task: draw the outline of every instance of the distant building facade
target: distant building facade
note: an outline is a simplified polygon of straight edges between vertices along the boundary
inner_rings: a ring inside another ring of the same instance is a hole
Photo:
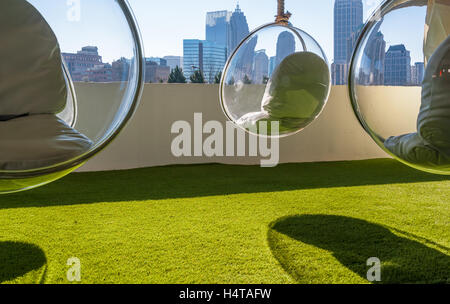
[[[385,81],[385,85],[398,86],[406,86],[411,84],[411,58],[410,53],[403,44],[390,46],[386,53],[385,60],[385,73],[384,77]]]
[[[272,77],[272,75],[275,69],[276,65],[276,56],[272,56],[271,58],[270,56],[269,62],[268,73],[269,77]]]
[[[111,64],[112,72],[112,77],[113,81],[128,81],[129,74],[131,62],[130,60],[125,58],[121,58],[121,59],[115,61]]]
[[[86,46],[76,53],[62,53],[62,56],[68,69],[73,81],[89,81],[87,78],[88,74],[88,70],[99,66],[103,66],[102,58],[98,52],[98,48],[94,46]]]
[[[362,0],[335,0],[334,11],[334,62],[332,66],[332,80],[334,85],[342,85],[347,83],[349,62],[355,43],[357,39],[357,35],[363,24],[363,5]]]
[[[232,54],[237,47],[241,41],[249,35],[249,28],[247,20],[245,15],[240,8],[238,3],[235,10],[232,14],[230,18],[230,24],[229,31],[230,29],[228,44],[227,48],[227,52],[228,58]]]
[[[183,68],[183,57],[181,56],[166,56],[162,58],[165,59],[167,63],[167,67],[168,65],[172,71],[174,69],[178,66],[179,68]]]
[[[102,62],[102,57],[99,55],[98,48],[94,46],[86,46],[76,53],[61,53],[73,81],[78,82],[115,82],[126,81],[128,80],[130,65],[131,63],[129,59],[122,58],[113,62],[111,64]]]
[[[285,31],[279,35],[277,42],[276,51],[276,66],[278,66],[283,60],[285,58],[289,55],[295,52],[295,38],[294,36],[291,32]]]
[[[262,84],[266,81],[269,76],[269,59],[267,55],[265,50],[258,50],[260,51],[256,51],[254,59],[253,74],[253,83],[258,84]]]
[[[225,46],[211,41],[194,39],[185,39],[183,42],[183,58],[184,64],[183,68],[184,76],[188,79],[196,70],[200,70],[203,74],[206,82],[213,83],[216,75],[222,71],[226,62],[226,48]]]
[[[223,11],[208,12],[206,18],[206,40],[221,45],[225,47],[229,44],[230,34],[230,21],[232,13],[225,10]]]
[[[155,57],[147,57],[149,58],[145,58],[146,62],[154,62],[160,66],[167,66],[167,60],[163,58]]]
[[[385,63],[386,46],[386,42],[383,35],[379,29],[381,24],[380,22],[372,32],[367,40],[367,44],[364,50],[364,53],[361,59],[360,69],[357,73],[358,77],[358,84],[363,85],[384,85]]]
[[[349,64],[345,62],[343,63],[338,63],[334,62],[331,66],[332,81],[333,85],[343,85],[347,83],[348,81],[348,74]]]
[[[424,63],[422,62],[416,62],[411,68],[411,83],[412,85],[421,86],[424,79],[424,69],[425,71]]]
[[[168,80],[170,73],[170,67],[168,66],[162,66],[155,62],[156,61],[152,61],[148,60],[150,61],[146,61],[145,82],[150,83],[166,83]]]

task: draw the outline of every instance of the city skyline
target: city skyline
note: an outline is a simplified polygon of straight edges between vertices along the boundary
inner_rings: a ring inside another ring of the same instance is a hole
[[[154,10],[150,11],[151,18],[145,10],[146,5],[144,0],[130,0],[130,4],[137,8],[136,15],[144,38],[151,47],[146,47],[147,52],[153,56],[162,57],[166,55],[172,55],[183,56],[182,39],[195,35],[197,39],[206,40],[204,32],[204,17],[207,12],[233,10],[238,1],[232,0],[228,2],[213,0],[199,0],[194,3],[169,0],[162,4],[156,5],[165,11],[171,7],[176,7],[177,11],[172,14],[176,20],[169,29],[171,35],[162,35],[154,25],[163,22],[161,14]],[[293,13],[291,20],[292,24],[311,34],[323,48],[330,62],[333,60],[333,12],[334,0],[316,1],[304,1],[286,0],[286,8]],[[245,13],[249,27],[249,32],[261,26],[274,21],[274,15],[276,14],[277,4],[274,0],[259,1],[257,7],[254,0],[239,0],[239,7]],[[376,7],[380,4],[382,0],[364,0],[364,19],[368,18]],[[190,16],[189,20],[185,17],[179,17],[177,12],[186,16]],[[160,42],[155,45],[155,41]]]
[[[147,0],[129,0],[130,5],[133,10],[142,34],[145,52],[147,57],[182,56],[183,52],[182,40],[187,37],[195,35],[200,39],[204,40],[204,17],[207,12],[234,8],[238,1],[232,0],[226,3],[219,0],[203,0],[189,1],[169,0],[159,3],[151,3]],[[85,46],[90,45],[98,46],[105,62],[111,62],[118,58],[123,57],[128,50],[126,42],[119,43],[114,33],[118,33],[122,30],[114,23],[114,19],[108,17],[108,12],[95,10],[96,6],[102,7],[101,3],[105,1],[82,3],[81,22],[68,22],[66,18],[67,5],[65,1],[41,0],[29,0],[46,18],[56,33],[63,51],[73,53]],[[312,1],[306,1],[286,0],[286,8],[293,13],[291,20],[292,24],[307,32],[319,42],[331,63],[334,59],[333,16],[334,0]],[[239,0],[240,9],[246,12],[247,19],[250,31],[262,25],[274,21],[274,15],[276,11],[276,1],[272,0],[259,1],[257,7],[254,0]],[[421,49],[421,43],[424,39],[417,40],[415,36],[405,37],[402,31],[396,31],[395,26],[389,33],[385,33],[387,44],[392,45],[404,42],[408,49],[412,50],[412,61],[417,62],[422,60],[417,51]],[[412,33],[423,31],[423,24],[407,22],[412,16],[399,13],[397,18],[408,25]],[[382,1],[378,0],[363,0],[364,8],[364,21],[372,14],[374,10]],[[102,24],[98,29],[89,21],[96,19],[101,20]],[[160,12],[170,12],[170,23],[167,19],[166,14]]]
[[[177,65],[185,70],[185,75],[189,79],[190,75],[186,75],[186,67],[197,67],[207,74],[207,81],[212,82],[214,78],[222,69],[226,60],[243,37],[248,36],[249,28],[246,14],[241,8],[237,1],[235,11],[222,10],[210,12],[206,12],[205,40],[197,39],[201,44],[206,46],[204,50],[209,50],[210,57],[202,55],[205,62],[197,60],[195,64],[183,63],[185,51],[181,57],[168,52],[159,57],[147,53],[147,58],[153,58],[158,59],[156,63],[161,66],[169,66],[169,72]],[[359,32],[363,25],[364,17],[364,1],[360,0],[334,0],[333,20],[334,24],[333,30],[334,40],[333,48],[334,56],[328,59],[332,66],[333,84],[345,84],[347,77],[346,72],[352,51]],[[280,63],[282,58],[278,58],[284,49],[289,54],[289,45],[285,44],[281,49],[278,45],[282,37],[280,36],[277,43],[270,46],[270,41],[268,47],[259,45],[253,50],[252,63],[256,53],[264,52],[267,57],[268,64],[267,71],[268,77],[272,73],[273,67]],[[412,80],[420,77],[422,68],[417,58],[417,50],[410,52],[411,67],[409,71],[411,84],[416,82]],[[383,31],[382,36],[388,39],[382,39],[386,49],[403,43],[387,43],[393,36],[389,31]],[[340,81],[335,81],[336,75],[336,66],[342,64]],[[171,65],[160,64],[161,58],[170,58]],[[225,59],[222,55],[219,45],[225,47]],[[103,60],[110,64],[119,59],[115,58],[111,61]],[[253,67],[265,72],[267,68]],[[272,51],[275,44],[276,50],[276,57]],[[379,79],[376,83],[383,83]],[[97,49],[101,52],[101,46]],[[210,42],[216,44],[211,46]],[[250,73],[252,77],[254,70]],[[264,61],[259,60],[258,64]]]

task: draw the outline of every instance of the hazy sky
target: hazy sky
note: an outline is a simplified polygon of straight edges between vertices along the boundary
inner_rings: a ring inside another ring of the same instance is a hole
[[[130,38],[126,33],[123,17],[119,12],[117,3],[113,0],[28,0],[40,10],[57,34],[62,50],[68,52],[75,52],[85,45],[94,45],[99,47],[99,51],[106,63],[123,56],[130,57],[132,53]],[[238,0],[129,0],[139,25],[142,34],[146,56],[162,57],[168,55],[182,55],[183,39],[190,38],[205,39],[205,29],[206,11],[227,10],[234,11]],[[333,12],[334,0],[286,0],[286,7],[293,15],[291,21],[293,25],[307,32],[317,40],[324,50],[331,63],[333,58]],[[388,44],[405,43],[408,49],[412,50],[413,61],[421,60],[421,52],[423,37],[423,22],[417,22],[414,14],[424,14],[424,10],[409,10],[407,14],[399,11],[396,18],[392,20],[385,20],[387,26],[382,29]],[[266,23],[273,22],[277,4],[277,0],[240,0],[239,3],[246,16],[251,30]],[[75,1],[79,1],[81,9],[80,19],[76,21],[67,21],[68,10]],[[378,0],[363,0],[365,20],[382,1]],[[409,31],[410,35],[404,34]]]

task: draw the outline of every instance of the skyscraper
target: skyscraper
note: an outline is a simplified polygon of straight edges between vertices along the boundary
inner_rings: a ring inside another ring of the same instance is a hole
[[[382,23],[380,21],[375,27],[367,40],[367,44],[364,50],[364,54],[361,59],[360,69],[361,70],[357,71],[358,75],[358,84],[363,85],[384,85],[385,53],[386,55],[386,42],[382,33],[380,29]]]
[[[348,68],[349,59],[357,37],[357,33],[363,25],[363,5],[362,0],[335,0],[334,13],[334,62],[332,68],[333,84],[337,85],[346,84],[347,82]]]
[[[287,31],[283,31],[279,36],[277,41],[276,56],[276,66],[277,66],[281,63],[284,58],[291,54],[295,52],[295,38],[293,34]]]
[[[253,69],[253,78],[252,76],[253,83],[258,84],[262,84],[267,77],[268,79],[269,70],[268,72],[269,64],[269,59],[266,53],[266,50],[258,50],[260,51],[256,51],[254,60]]]
[[[410,53],[403,44],[390,46],[386,53],[385,60],[385,74],[384,78],[385,82],[385,85],[400,86],[405,86],[411,84],[411,60]]]
[[[271,77],[275,69],[276,65],[276,56],[272,56],[274,57],[270,57],[269,62],[269,67],[268,71],[269,77]]]
[[[227,53],[226,48],[224,45],[208,41],[203,41],[203,72],[206,82],[210,83],[214,83],[215,77],[217,75],[222,71],[225,65],[227,57]]]
[[[183,56],[184,60],[183,67],[183,72],[186,79],[189,79],[192,74],[197,70],[203,70],[203,45],[200,40],[196,39],[184,39],[183,42]]]
[[[183,42],[184,64],[183,68],[184,76],[188,79],[196,70],[200,70],[204,75],[206,81],[212,83],[215,77],[224,67],[226,60],[226,48],[225,46],[211,41],[194,39],[185,39]]]
[[[237,58],[235,74],[235,81],[241,81],[247,78],[251,78],[253,74],[253,66],[255,55],[255,49],[258,41],[257,37],[254,37],[251,39],[241,47],[240,52],[241,55]]]
[[[230,56],[235,49],[243,39],[249,35],[249,28],[246,17],[240,8],[238,3],[235,10],[232,14],[230,20],[230,28],[229,39],[227,48],[228,56]]]
[[[416,62],[411,68],[411,84],[414,85],[422,85],[422,83],[424,79],[424,63],[422,62]]]
[[[230,24],[231,12],[225,10],[225,11],[208,12],[206,18],[206,40],[218,44],[223,45],[225,48],[229,42],[230,28]]]

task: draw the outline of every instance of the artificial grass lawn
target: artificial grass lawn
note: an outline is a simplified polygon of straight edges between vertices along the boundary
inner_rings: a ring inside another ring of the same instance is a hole
[[[366,283],[367,259],[375,256],[382,260],[382,283],[433,282],[450,282],[450,178],[415,171],[391,160],[372,160],[368,161],[279,165],[275,168],[215,165],[177,166],[99,173],[76,173],[45,187],[24,193],[0,196],[0,282],[38,283],[66,283],[67,259],[75,256],[81,260],[81,283]]]

